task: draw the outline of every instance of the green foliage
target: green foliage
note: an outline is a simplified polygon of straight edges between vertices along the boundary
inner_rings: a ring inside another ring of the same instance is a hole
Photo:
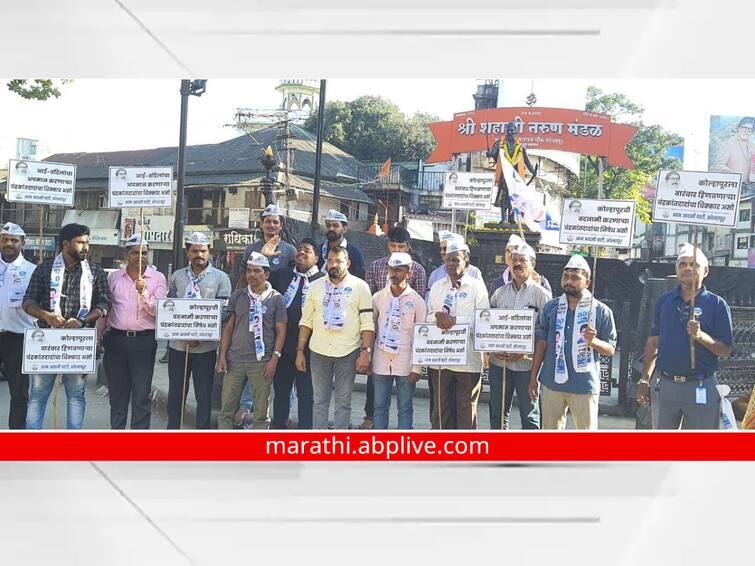
[[[8,90],[17,94],[25,99],[44,101],[52,97],[57,98],[61,97],[60,85],[65,85],[72,81],[68,79],[62,79],[59,86],[54,80],[48,79],[11,79],[7,84]]]
[[[665,130],[659,125],[646,125],[643,121],[644,108],[621,93],[605,93],[594,86],[588,86],[586,111],[612,115],[614,121],[638,126],[638,131],[627,146],[627,153],[636,167],[631,170],[615,167],[605,167],[603,174],[603,198],[633,200],[637,201],[637,213],[642,221],[649,222],[652,205],[641,195],[646,187],[655,185],[658,171],[662,169],[680,169],[682,165],[677,158],[667,158],[666,153],[668,148],[683,142],[679,135]],[[583,174],[587,164],[587,172],[573,192],[576,197],[596,198],[598,193],[598,157],[582,155],[581,162]]]
[[[434,138],[427,127],[427,123],[437,121],[438,117],[424,113],[417,113],[409,117],[403,114],[397,105],[379,96],[363,96],[349,102],[335,101],[326,103],[324,121],[324,139],[362,161],[383,161],[390,157],[395,161],[425,159],[435,147]],[[312,132],[316,132],[317,116],[312,114],[305,123],[304,128]]]

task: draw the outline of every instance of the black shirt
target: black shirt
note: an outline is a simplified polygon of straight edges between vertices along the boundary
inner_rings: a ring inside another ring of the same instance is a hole
[[[287,308],[288,320],[286,334],[286,338],[282,352],[295,354],[298,341],[299,329],[299,324],[302,314],[302,291],[304,283],[304,278],[300,278],[299,285],[291,305]],[[284,296],[288,287],[294,276],[294,270],[287,267],[282,267],[270,273],[269,282],[274,289]],[[310,286],[313,281],[325,276],[319,271],[309,278]]]

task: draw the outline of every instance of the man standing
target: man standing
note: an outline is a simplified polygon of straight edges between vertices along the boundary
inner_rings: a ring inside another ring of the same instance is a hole
[[[87,259],[89,248],[89,227],[78,224],[68,224],[62,228],[59,235],[60,251],[54,259],[46,261],[34,271],[23,301],[23,309],[38,321],[39,326],[46,328],[59,328],[76,329],[93,326],[99,318],[107,314],[110,304],[109,290],[105,273],[99,265],[90,265]],[[55,374],[32,374],[30,378],[31,384],[26,423],[26,429],[42,429],[46,405],[56,378]],[[67,397],[67,429],[81,429],[84,421],[86,375],[76,374],[65,374],[62,378]]]
[[[148,243],[142,241],[142,234],[135,234],[125,242],[125,251],[127,267],[111,272],[107,279],[111,297],[111,308],[107,318],[108,328],[103,339],[104,354],[103,365],[107,376],[110,406],[110,423],[112,429],[125,429],[128,415],[129,400],[131,404],[131,429],[150,429],[151,403],[150,397],[157,344],[155,337],[155,315],[156,301],[167,297],[167,283],[164,275],[148,264]]]
[[[445,230],[439,231],[439,246],[441,265],[433,271],[429,277],[427,284],[428,292],[434,284],[447,276],[445,261],[446,250],[449,242],[454,241],[465,246],[462,236]],[[479,269],[475,266],[468,264],[465,270],[465,274],[470,277],[482,280],[482,275]]]
[[[271,387],[286,336],[287,312],[281,296],[269,283],[270,267],[268,257],[253,251],[247,263],[246,275],[248,283],[247,288],[233,291],[228,303],[229,317],[224,327],[217,367],[217,371],[224,374],[221,407],[218,423],[218,429],[232,429],[234,414],[238,407],[242,390],[247,380],[251,385],[254,397],[253,404],[255,429],[267,429],[269,425],[269,400]]]
[[[270,279],[272,287],[283,296],[283,301],[287,308],[288,321],[285,341],[273,383],[275,394],[271,429],[283,429],[287,428],[290,411],[290,399],[292,388],[295,381],[298,412],[298,429],[312,429],[313,392],[312,379],[309,369],[310,353],[309,346],[305,344],[304,354],[306,362],[306,371],[300,372],[295,366],[298,335],[303,306],[312,283],[325,275],[317,268],[318,253],[317,247],[313,240],[304,237],[297,248],[295,269],[284,268],[271,272]]]
[[[409,285],[410,275],[413,265],[411,257],[408,253],[392,253],[388,260],[388,271],[389,285],[379,290],[373,297],[373,304],[376,333],[376,344],[372,367],[374,388],[374,429],[388,429],[392,385],[396,381],[398,412],[398,429],[412,429],[413,417],[413,398],[415,387],[421,376],[421,368],[411,366],[413,331],[415,323],[425,322],[426,316],[426,309],[422,296]]]
[[[382,289],[389,285],[388,276],[389,268],[388,264],[389,256],[371,262],[366,274],[366,280],[373,295]],[[411,254],[410,234],[404,227],[394,226],[387,234],[388,239],[387,246],[389,255],[395,253]],[[424,266],[412,260],[408,277],[408,285],[422,297],[426,297],[427,285],[427,279]],[[361,429],[371,429],[373,425],[374,399],[374,390],[371,373],[367,379],[365,411],[365,417],[363,422],[360,426]]]
[[[467,362],[465,366],[455,366],[430,368],[430,378],[434,394],[440,397],[432,405],[431,423],[434,429],[448,429],[454,427],[454,415],[457,429],[477,429],[477,406],[481,385],[482,354],[473,351],[474,319],[475,310],[489,308],[489,301],[487,291],[481,279],[475,278],[468,274],[469,260],[469,249],[466,244],[453,239],[448,244],[445,255],[445,265],[446,277],[434,284],[429,290],[427,321],[435,323],[445,331],[457,324],[466,324],[470,326],[468,337]]]
[[[325,272],[329,269],[327,266],[327,259],[329,251],[341,247],[347,250],[349,261],[349,273],[357,278],[365,280],[365,261],[361,250],[356,246],[347,242],[345,235],[348,230],[347,222],[347,218],[343,213],[330,209],[327,214],[325,219],[326,241],[322,245],[320,264],[322,271]]]
[[[34,319],[23,310],[22,303],[31,278],[36,266],[24,259],[23,252],[26,234],[18,224],[6,223],[0,232],[0,360],[3,364],[10,394],[9,418],[8,423],[10,429],[25,429],[28,399],[29,376],[22,373],[22,365],[24,334],[26,329],[34,328]]]
[[[209,341],[205,342],[171,340],[168,347],[169,359],[168,363],[169,385],[167,408],[169,429],[179,429],[190,375],[194,384],[194,391],[197,403],[196,416],[196,429],[210,429],[212,393],[218,343]],[[169,277],[168,296],[172,298],[211,299],[227,300],[232,292],[229,276],[221,270],[214,268],[209,261],[209,239],[204,233],[194,232],[188,236],[185,246],[189,266],[177,270]],[[189,352],[187,365],[185,354],[187,347]]]
[[[374,334],[372,299],[367,283],[348,272],[350,266],[349,253],[346,247],[336,247],[328,252],[327,263],[328,277],[324,277],[312,283],[303,308],[297,347],[296,367],[301,373],[307,370],[305,347],[311,335],[311,371],[314,395],[313,424],[314,429],[327,429],[331,392],[335,384],[335,399],[334,422],[336,429],[349,429],[351,424],[351,399],[356,372],[369,372]]]
[[[509,238],[504,251],[504,260],[506,267],[501,275],[494,279],[490,286],[489,293],[491,298],[497,289],[509,283],[512,279],[512,250],[521,245],[526,245],[526,242],[519,236],[513,233]],[[547,278],[534,271],[534,263],[532,264],[532,278],[534,282],[542,286],[548,293],[552,295],[552,289]]]
[[[538,374],[542,386],[541,417],[542,429],[565,429],[567,409],[571,412],[577,429],[597,429],[598,423],[599,381],[600,377],[599,355],[613,356],[615,350],[616,330],[612,312],[606,305],[594,298],[588,289],[591,275],[590,267],[581,255],[573,255],[565,267],[560,281],[565,294],[548,302],[541,311],[536,334],[536,344],[530,377],[529,392],[533,402],[538,398]]]
[[[513,402],[514,393],[516,393],[523,429],[539,429],[539,413],[537,404],[530,399],[529,391],[530,373],[532,366],[531,360],[526,360],[522,354],[504,353],[494,353],[490,359],[492,365],[489,372],[490,386],[490,394],[489,405],[491,430],[509,429],[509,417]],[[551,294],[533,280],[532,276],[536,256],[533,248],[526,244],[521,244],[512,250],[511,268],[512,280],[496,291],[490,299],[491,308],[531,309],[538,313],[542,311],[545,305],[551,298]],[[501,426],[501,414],[504,365],[506,369],[505,394],[503,401],[503,426]]]
[[[260,253],[269,259],[271,272],[284,267],[292,268],[295,262],[296,249],[293,245],[280,239],[283,227],[284,219],[283,211],[275,204],[270,204],[261,212],[261,227],[263,238],[246,247],[243,255],[242,266],[245,270],[248,260],[253,252]],[[244,289],[247,285],[246,271],[242,271],[237,284],[237,289]]]
[[[677,288],[662,295],[656,301],[652,327],[645,348],[644,364],[637,401],[646,406],[650,400],[651,375],[654,390],[653,400],[654,426],[659,429],[678,429],[683,417],[686,429],[719,429],[720,397],[716,388],[719,359],[727,357],[732,352],[733,336],[730,308],[724,299],[706,290],[702,282],[709,272],[708,260],[699,248],[695,257],[693,245],[683,244],[676,262],[676,276],[680,283]],[[690,335],[694,339],[695,357],[695,369],[691,365],[689,342]],[[695,319],[690,318],[690,304],[694,294]]]

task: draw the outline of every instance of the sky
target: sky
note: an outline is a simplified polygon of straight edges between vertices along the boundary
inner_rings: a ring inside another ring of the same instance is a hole
[[[0,164],[15,156],[15,138],[22,137],[40,140],[40,158],[56,153],[127,150],[177,145],[180,109],[179,80],[117,79],[78,79],[63,87],[62,97],[46,101],[26,101],[2,88],[0,92]],[[683,136],[686,141],[685,169],[706,169],[709,121],[711,115],[753,115],[755,111],[752,95],[755,85],[754,80],[638,79],[627,80],[587,79],[501,79],[503,104],[507,106],[525,106],[525,96],[534,89],[540,106],[583,108],[585,86],[592,84],[608,92],[622,92],[645,107],[645,123],[660,125]],[[380,95],[396,103],[407,115],[419,111],[435,114],[444,120],[451,119],[454,113],[472,109],[477,80],[471,79],[328,79],[326,92],[327,100],[350,100],[365,94]],[[270,109],[280,106],[281,96],[275,89],[279,79],[222,80],[210,79],[202,97],[190,97],[187,144],[215,143],[240,135],[229,126],[238,107]]]

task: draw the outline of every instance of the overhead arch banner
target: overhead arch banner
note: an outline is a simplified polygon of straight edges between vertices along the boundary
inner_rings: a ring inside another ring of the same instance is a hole
[[[504,136],[508,122],[516,123],[519,139],[526,148],[554,150],[606,157],[609,165],[632,169],[634,165],[625,150],[638,128],[630,125],[614,123],[609,115],[571,109],[529,107],[497,108],[456,113],[452,121],[429,123],[429,127],[437,142],[436,148],[427,159],[427,163],[449,162],[454,154],[489,150],[498,139]]]

